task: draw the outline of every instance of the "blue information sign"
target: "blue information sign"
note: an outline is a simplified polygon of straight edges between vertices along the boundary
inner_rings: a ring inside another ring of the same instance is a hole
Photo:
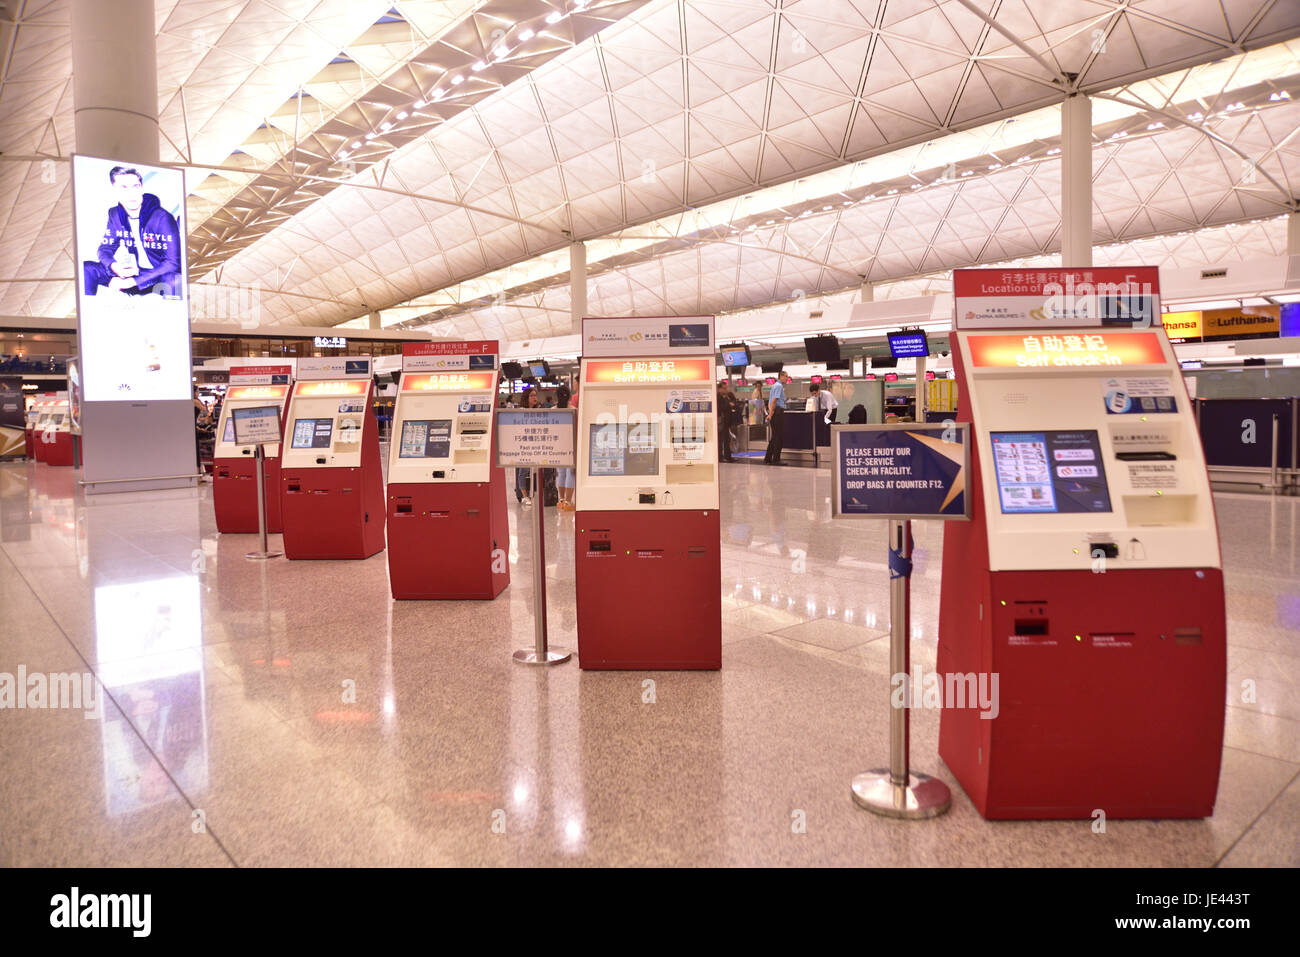
[[[968,478],[970,474],[969,424],[950,422],[911,424],[832,426],[832,441],[834,452],[833,514],[837,517],[912,519],[969,519]]]

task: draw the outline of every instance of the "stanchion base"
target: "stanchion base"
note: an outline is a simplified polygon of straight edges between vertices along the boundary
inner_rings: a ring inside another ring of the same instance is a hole
[[[546,666],[561,664],[569,660],[572,656],[572,652],[562,647],[550,647],[543,658],[539,658],[535,650],[523,649],[515,651],[512,656],[513,661],[520,664]]]
[[[257,551],[245,553],[246,560],[256,561],[273,559],[283,556],[283,552],[275,551],[269,551],[265,552]]]
[[[907,787],[895,785],[888,769],[875,769],[854,777],[852,784],[852,796],[856,804],[881,815],[901,819],[925,819],[939,816],[950,810],[951,798],[950,790],[944,782],[923,773],[911,772]]]

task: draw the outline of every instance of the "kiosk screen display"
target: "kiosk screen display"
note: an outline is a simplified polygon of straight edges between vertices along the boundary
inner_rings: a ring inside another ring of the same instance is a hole
[[[655,476],[659,474],[658,455],[658,430],[655,422],[630,425],[624,423],[590,424],[589,461],[589,474],[594,477],[607,476]]]
[[[330,448],[333,425],[333,418],[301,418],[294,421],[291,447],[295,449],[326,449]]]
[[[398,458],[448,458],[450,454],[452,420],[441,419],[439,420],[405,420],[402,426],[401,441]]]
[[[1112,511],[1097,430],[1018,432],[991,432],[993,458],[998,486],[1002,513],[1068,513]]]
[[[227,416],[222,442],[229,444],[233,444],[235,440],[233,416]]]

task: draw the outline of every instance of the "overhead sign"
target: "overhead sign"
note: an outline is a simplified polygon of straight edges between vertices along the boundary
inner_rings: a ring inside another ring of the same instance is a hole
[[[281,441],[280,405],[266,405],[232,409],[232,414],[236,445],[276,444]]]
[[[687,317],[602,318],[588,317],[582,319],[582,349],[584,357],[621,356],[660,356],[699,353],[714,354],[714,320],[712,316]]]
[[[1210,310],[1202,313],[1203,337],[1207,339],[1228,339],[1274,337],[1280,335],[1280,307],[1276,305],[1231,309]]]
[[[1158,269],[1154,267],[1101,267],[1082,269],[1048,269],[1026,270],[992,269],[954,269],[955,329],[1110,326],[1150,328],[1160,314]]]
[[[315,336],[313,343],[315,348],[345,348],[348,340],[344,337],[334,336]]]
[[[458,342],[424,342],[403,344],[402,372],[496,370],[499,354],[499,343],[496,339]]]
[[[835,474],[832,491],[834,517],[898,519],[969,519],[970,503],[967,485],[970,474],[969,423],[946,423],[875,425],[832,425],[832,443]]]
[[[677,359],[624,361],[590,361],[586,363],[585,382],[595,384],[665,384],[683,382],[711,382],[714,372],[714,363],[711,359]]]
[[[1202,313],[1198,311],[1184,311],[1164,313],[1160,315],[1160,323],[1171,341],[1192,341],[1201,339],[1203,334]]]
[[[277,401],[282,401],[287,390],[287,386],[279,385],[250,385],[246,386],[231,386],[226,394],[227,401],[236,400],[242,401],[247,400],[264,399]]]
[[[302,397],[313,397],[365,395],[368,389],[368,383],[363,381],[327,381],[299,381],[295,387],[295,395]]]
[[[288,365],[250,365],[248,366],[232,366],[229,370],[229,381],[231,385],[287,385],[292,374],[292,367]]]
[[[497,466],[521,468],[574,468],[576,463],[576,408],[560,409],[501,409],[496,412],[497,434]]]
[[[297,359],[297,375],[300,380],[313,379],[370,378],[372,358],[368,357],[302,358]]]
[[[185,191],[184,172],[125,161],[73,155],[74,246],[80,355],[83,365],[84,397],[87,402],[182,400],[191,398],[191,343],[186,254]]]
[[[974,335],[967,340],[975,367],[1035,368],[1061,368],[1164,364],[1165,359],[1158,334],[1153,332],[1133,333]]]
[[[474,373],[441,373],[414,375],[403,374],[400,383],[401,391],[430,391],[489,390],[493,387],[493,372],[476,372]]]

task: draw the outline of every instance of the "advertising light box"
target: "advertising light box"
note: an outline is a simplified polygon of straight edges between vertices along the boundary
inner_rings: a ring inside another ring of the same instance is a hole
[[[1145,365],[1160,365],[1165,361],[1158,335],[1152,332],[1128,334],[1091,333],[988,335],[974,337],[970,341],[972,364],[977,367],[1031,368]]]
[[[181,400],[191,397],[191,345],[187,280],[184,172],[123,161],[77,155],[73,157],[74,253],[85,398],[87,402]]]

